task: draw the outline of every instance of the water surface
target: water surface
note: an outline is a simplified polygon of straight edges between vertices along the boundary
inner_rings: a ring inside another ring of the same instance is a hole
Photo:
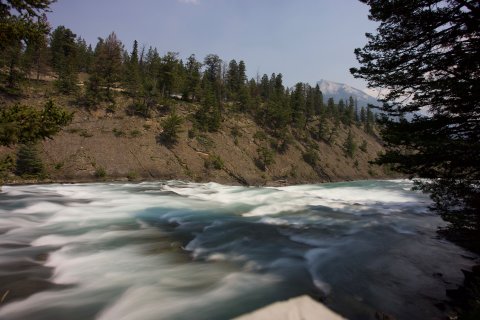
[[[464,280],[460,269],[467,269],[474,263],[473,256],[451,243],[437,237],[436,229],[443,224],[440,218],[428,212],[429,198],[423,194],[411,191],[411,182],[400,181],[366,181],[271,188],[263,188],[186,183],[175,181],[133,184],[93,184],[10,186],[3,187],[0,197],[0,296],[8,291],[0,310],[0,319],[226,319],[243,314],[270,303],[305,294],[323,301],[334,310],[351,319],[373,319],[377,310],[400,319],[425,319],[441,317],[441,311],[436,305],[446,300],[445,290],[455,288]]]

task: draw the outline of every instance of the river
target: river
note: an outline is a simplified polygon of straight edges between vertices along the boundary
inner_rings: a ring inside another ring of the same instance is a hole
[[[132,184],[109,183],[3,186],[0,195],[0,296],[0,319],[210,319],[229,319],[274,302],[305,294],[322,301],[333,310],[350,319],[373,319],[377,311],[402,319],[428,319],[442,317],[442,312],[438,306],[446,300],[446,289],[454,289],[463,282],[462,269],[467,269],[475,263],[474,255],[437,236],[436,229],[444,225],[440,217],[428,212],[429,197],[411,190],[411,182],[404,180],[390,181],[364,181],[279,187],[243,187],[173,181]]]

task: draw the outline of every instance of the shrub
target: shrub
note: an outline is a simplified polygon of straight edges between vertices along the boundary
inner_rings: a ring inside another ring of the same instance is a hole
[[[207,136],[208,135],[200,134],[202,135],[198,135],[195,137],[198,143],[202,145],[204,148],[208,149],[214,146],[215,145],[214,141]]]
[[[139,102],[135,102],[127,107],[126,113],[130,116],[139,116],[145,118],[150,118],[151,116],[151,109],[147,104]]]
[[[104,179],[107,175],[106,169],[102,167],[97,167],[94,173],[94,176],[99,179]]]
[[[85,129],[84,129],[80,131],[79,136],[86,138],[92,137],[93,135],[94,134],[90,133]]]
[[[15,169],[15,160],[13,156],[9,154],[9,155],[4,156],[0,161],[0,179],[6,178],[11,171]]]
[[[359,149],[364,152],[367,152],[367,141],[365,140],[364,139],[362,143],[359,148]]]
[[[261,131],[257,131],[254,135],[253,138],[260,141],[265,141],[267,138],[267,136],[265,132]]]
[[[220,156],[216,155],[209,155],[208,159],[206,159],[204,165],[206,166],[204,167],[208,169],[212,168],[216,170],[220,170],[224,168],[224,163]]]
[[[158,141],[168,147],[175,145],[178,141],[178,134],[180,133],[180,129],[183,119],[174,112],[173,113],[161,121],[161,123],[163,130],[158,137]]]
[[[130,132],[130,137],[134,138],[140,136],[141,134],[142,133],[138,130],[136,129],[132,130]]]
[[[112,131],[115,137],[122,137],[126,135],[124,131],[120,129],[114,128]]]
[[[303,154],[303,160],[310,165],[310,166],[315,167],[319,159],[318,153],[314,150],[314,149],[310,148],[304,153]]]
[[[261,146],[263,147],[261,147],[257,149],[258,156],[255,161],[255,163],[259,169],[264,170],[262,171],[266,171],[268,166],[274,163],[274,153],[271,149]]]
[[[63,168],[64,166],[64,162],[59,162],[55,164],[54,167],[56,170],[59,170]]]
[[[127,175],[127,179],[130,181],[134,181],[138,179],[138,173],[135,171],[129,171]]]
[[[24,177],[34,177],[43,178],[45,173],[44,172],[44,167],[37,150],[36,145],[29,143],[31,144],[24,144],[20,146],[17,152],[15,171],[16,175]]]

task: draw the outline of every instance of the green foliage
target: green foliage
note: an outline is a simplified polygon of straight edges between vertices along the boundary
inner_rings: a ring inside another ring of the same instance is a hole
[[[58,76],[56,81],[56,85],[60,92],[65,93],[70,93],[77,90],[77,69],[77,45],[75,41],[76,35],[69,29],[59,25],[52,33],[50,44],[51,57],[52,61],[52,65]]]
[[[18,149],[16,157],[15,174],[22,177],[27,178],[44,178],[45,174],[44,167],[39,155],[36,145],[32,143],[22,144]]]
[[[80,136],[85,138],[89,138],[93,136],[94,135],[86,130],[87,129],[82,129],[79,134]]]
[[[293,141],[293,137],[292,136],[287,129],[288,128],[278,129],[275,135],[275,139],[276,138],[272,144],[272,148],[274,148],[278,153],[283,154],[286,152]]]
[[[480,230],[480,172],[479,168],[480,158],[480,80],[480,59],[478,59],[480,30],[480,1],[449,1],[435,0],[426,2],[405,0],[387,1],[373,0],[368,2],[370,8],[370,18],[378,23],[377,34],[368,36],[368,43],[364,48],[354,50],[361,67],[350,69],[355,77],[366,79],[371,87],[385,88],[388,93],[381,109],[386,115],[381,121],[381,134],[388,151],[377,159],[377,164],[389,164],[397,171],[413,176],[428,178],[417,182],[419,189],[429,193],[434,201],[433,209],[440,213],[445,220],[451,223],[452,228],[466,232],[473,230],[478,234]],[[418,114],[407,122],[404,115],[427,108],[429,116]],[[369,126],[374,120],[367,110],[366,121]],[[411,99],[405,101],[407,94]]]
[[[6,178],[15,168],[15,158],[11,155],[10,154],[3,156],[0,160],[0,181]]]
[[[139,137],[141,134],[141,132],[137,129],[133,129],[135,130],[130,130],[129,134],[131,138]]]
[[[210,156],[206,159],[204,164],[205,168],[210,169],[212,168],[216,170],[222,170],[224,167],[224,163],[220,156],[216,155],[208,155]]]
[[[350,130],[346,139],[343,146],[344,148],[345,155],[348,157],[353,158],[357,147],[353,137],[352,131]]]
[[[112,87],[113,88],[121,78],[123,45],[122,44],[113,31],[105,40],[100,37],[94,52],[94,59],[92,71],[87,87],[87,99],[90,103],[95,104],[103,100],[113,101],[114,100]]]
[[[129,171],[127,174],[127,179],[130,181],[136,181],[138,179],[139,175],[136,171]]]
[[[34,142],[41,139],[50,138],[65,126],[71,122],[73,114],[57,106],[51,100],[44,105],[43,109],[38,109],[29,106],[15,105],[8,107],[0,108],[0,145],[8,146],[18,143],[27,144],[25,143]]]
[[[221,118],[220,106],[216,98],[215,89],[213,85],[205,84],[206,88],[204,91],[204,95],[201,107],[197,111],[195,115],[195,126],[200,130],[206,132],[216,132],[220,127],[221,122]]]
[[[107,172],[105,168],[100,166],[96,168],[94,174],[95,178],[104,180],[107,176]]]
[[[257,149],[257,158],[255,159],[255,163],[260,170],[266,171],[268,167],[269,166],[273,164],[274,164],[274,153],[270,148],[262,146]]]
[[[53,0],[36,0],[32,1],[20,0],[6,0],[1,2],[0,13],[0,48],[18,39],[23,40],[34,38],[40,34],[45,34],[48,30],[48,26],[41,24],[39,25],[36,20],[48,11],[48,9]]]
[[[253,136],[254,139],[260,141],[265,141],[267,140],[267,136],[265,132],[263,131],[256,131],[254,135]]]
[[[178,142],[178,135],[180,132],[181,124],[183,123],[183,119],[178,115],[174,111],[173,113],[161,121],[161,125],[163,129],[158,138],[159,142],[167,146],[167,147],[171,147]]]
[[[367,147],[368,147],[366,139],[365,141],[364,139],[362,143],[359,148],[359,149],[364,152],[367,152]]]
[[[125,131],[124,131],[121,129],[113,128],[112,133],[113,133],[115,137],[125,137],[126,135]]]
[[[207,150],[211,148],[215,145],[214,141],[204,134],[198,134],[200,135],[196,135],[195,137],[198,143],[203,146]]]
[[[148,105],[147,103],[138,101],[131,104],[127,107],[126,113],[130,116],[139,116],[145,118],[150,118],[151,116],[151,109]]]
[[[310,148],[305,151],[302,156],[304,161],[310,165],[310,166],[315,167],[317,164],[319,160],[319,158],[318,154],[316,150],[312,148]]]

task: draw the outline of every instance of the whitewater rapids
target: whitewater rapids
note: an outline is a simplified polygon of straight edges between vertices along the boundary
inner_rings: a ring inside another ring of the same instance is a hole
[[[373,319],[377,311],[402,319],[439,318],[442,314],[437,305],[446,300],[445,289],[455,289],[463,280],[462,271],[474,264],[476,257],[453,244],[438,237],[436,231],[443,223],[439,217],[428,212],[430,201],[426,195],[412,191],[409,180],[369,181],[264,188],[188,183],[178,181],[132,184],[99,183],[94,184],[3,186],[0,196],[0,295],[4,300],[0,307],[0,319],[129,319],[229,319],[274,302],[305,294],[320,300],[340,314],[351,319]]]

